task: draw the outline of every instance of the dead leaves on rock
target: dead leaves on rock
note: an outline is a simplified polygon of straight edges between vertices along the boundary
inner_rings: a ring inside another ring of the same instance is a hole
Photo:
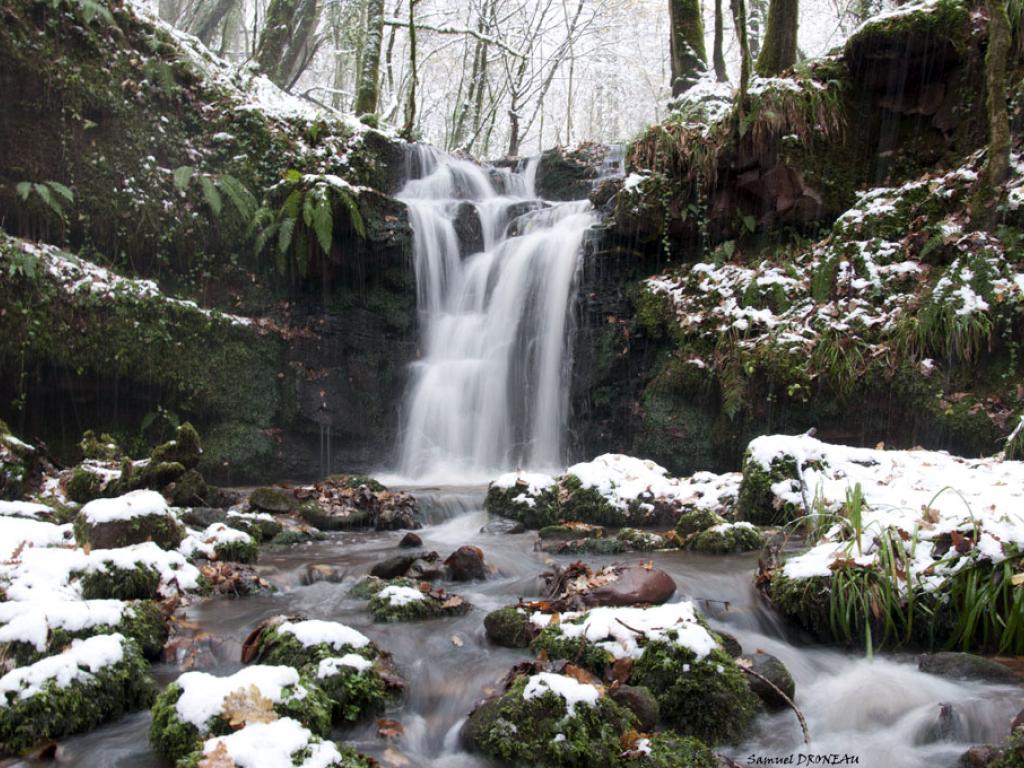
[[[263,695],[258,687],[253,683],[247,687],[238,689],[226,695],[224,699],[221,711],[222,716],[228,721],[231,727],[237,729],[251,723],[268,723],[278,720],[278,715],[273,709],[273,701]]]

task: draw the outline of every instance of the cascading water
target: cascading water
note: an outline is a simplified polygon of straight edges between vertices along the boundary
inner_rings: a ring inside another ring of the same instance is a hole
[[[570,372],[570,306],[582,242],[593,221],[589,201],[549,204],[535,198],[536,160],[516,172],[489,170],[421,145],[410,150],[409,180],[398,196],[409,208],[413,230],[422,358],[414,364],[402,424],[400,474],[421,481],[487,481],[500,471],[516,468],[549,469],[563,465],[562,438],[566,427],[568,379]],[[456,226],[476,216],[479,222],[481,250],[466,255]]]

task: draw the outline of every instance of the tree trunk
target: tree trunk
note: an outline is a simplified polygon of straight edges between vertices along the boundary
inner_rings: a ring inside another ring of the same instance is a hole
[[[239,4],[236,2],[225,18],[224,23],[222,28],[220,48],[218,54],[223,57],[228,58],[230,54],[238,51],[237,44],[242,21],[242,10]]]
[[[983,174],[974,203],[973,217],[977,220],[989,219],[990,208],[998,196],[999,189],[1009,176],[1011,147],[1007,98],[1007,64],[1012,43],[1011,29],[1006,0],[987,0],[986,4],[989,15],[987,49],[985,59],[986,101],[989,141]]]
[[[357,91],[355,106],[355,113],[359,115],[376,113],[378,109],[380,74],[380,61],[384,30],[384,0],[368,0],[367,7],[366,30],[362,54],[362,64]]]
[[[713,47],[713,64],[717,82],[728,82],[728,77],[725,60],[723,47],[724,35],[724,23],[722,5],[722,0],[715,0],[715,14],[714,19],[715,23]]]
[[[256,52],[256,61],[261,70],[277,85],[286,89],[292,86],[308,64],[319,14],[318,0],[271,0]]]
[[[669,0],[672,95],[678,96],[694,85],[707,69],[707,58],[704,40],[704,31],[700,0]]]
[[[205,45],[209,47],[214,38],[219,27],[226,17],[233,11],[237,0],[217,0],[213,2],[202,3],[197,10],[195,17],[187,26],[186,31],[196,36]]]
[[[752,66],[748,37],[746,0],[736,0],[737,31],[739,40],[741,57],[740,64],[740,84],[737,116],[742,120],[746,111],[747,94]]]
[[[160,19],[172,25],[177,21],[180,11],[180,0],[159,0],[158,7],[158,14]]]
[[[409,24],[408,28],[409,42],[410,78],[409,90],[406,103],[405,122],[402,134],[403,138],[408,141],[414,141],[416,116],[417,82],[418,81],[416,39],[415,12],[415,7],[418,0],[409,0]]]
[[[797,59],[798,0],[771,0],[769,9],[763,48],[757,60],[757,71],[759,75],[767,77],[778,75],[794,65]]]
[[[750,5],[747,11],[747,22],[749,51],[752,60],[759,56],[761,49],[762,34],[764,27],[766,12],[766,0],[751,0]]]

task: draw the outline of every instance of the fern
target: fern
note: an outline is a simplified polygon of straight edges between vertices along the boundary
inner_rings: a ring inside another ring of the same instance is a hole
[[[314,256],[313,249],[328,257],[333,249],[335,229],[335,210],[342,205],[347,210],[350,224],[359,237],[366,237],[365,223],[359,210],[357,199],[349,187],[335,177],[304,174],[292,168],[284,176],[285,187],[289,191],[277,212],[264,207],[254,213],[252,231],[255,235],[254,248],[257,256],[265,251],[272,239],[276,238],[275,261],[278,272],[283,275],[288,271],[289,255],[295,272],[303,278],[307,275]]]
[[[39,199],[64,222],[65,216],[63,207],[60,203],[60,199],[73,204],[74,196],[73,191],[63,184],[55,181],[49,181],[38,183],[23,181],[16,185],[17,196],[23,201],[27,202],[33,195]]]
[[[250,222],[257,213],[257,201],[251,192],[236,178],[227,174],[215,175],[198,173],[195,168],[188,166],[180,166],[173,173],[174,186],[180,192],[185,193],[193,181],[197,181],[204,201],[216,218],[220,217],[223,210],[223,195],[229,200],[243,221]]]
[[[99,0],[68,0],[68,4],[78,11],[86,23],[90,23],[98,17],[108,24],[114,24],[114,18],[110,10],[107,5]],[[49,7],[56,10],[63,4],[64,0],[48,0]]]
[[[205,175],[200,177],[199,181],[203,196],[207,204],[215,216],[219,217],[221,213],[223,204],[221,196],[216,187],[212,179]]]

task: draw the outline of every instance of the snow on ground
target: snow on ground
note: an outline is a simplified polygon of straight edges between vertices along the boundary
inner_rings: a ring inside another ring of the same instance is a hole
[[[59,546],[69,542],[73,536],[71,525],[59,525],[27,518],[8,516],[0,516],[0,561],[10,561],[19,550],[28,551],[32,548]],[[4,567],[0,564],[0,574]]]
[[[665,641],[689,649],[695,656],[697,661],[704,659],[717,645],[716,639],[698,622],[696,610],[691,602],[684,601],[645,608],[635,607],[600,607],[581,612],[569,612],[561,614],[558,629],[566,638],[582,638],[587,642],[608,651],[617,659],[626,658],[638,659],[642,655],[644,644],[653,641]],[[541,628],[549,626],[552,615],[535,611],[530,618],[532,623]]]
[[[938,585],[947,573],[964,565],[955,548],[951,548],[946,566],[935,566],[940,553],[934,550],[940,539],[955,531],[973,544],[965,556],[997,563],[1024,549],[1024,462],[995,459],[965,459],[943,452],[919,450],[897,451],[831,445],[805,435],[787,436],[758,437],[749,444],[749,460],[768,471],[774,461],[789,457],[799,462],[803,481],[785,480],[772,484],[772,492],[779,502],[803,506],[805,496],[813,507],[815,498],[831,512],[839,512],[854,488],[859,485],[865,499],[859,544],[848,523],[832,525],[823,541],[805,554],[788,559],[783,573],[795,579],[830,575],[833,561],[848,558],[865,565],[875,561],[879,553],[874,538],[889,527],[905,532],[917,545],[910,548],[914,556],[913,573],[925,587]]]
[[[5,516],[32,519],[36,519],[45,518],[53,514],[53,509],[43,504],[21,501],[0,501],[0,516]]]
[[[74,601],[61,599],[60,595],[46,595],[30,602],[20,601],[0,602],[0,643],[17,642],[30,644],[41,652],[45,650],[51,630],[60,629],[70,633],[78,632],[98,626],[115,627],[121,620],[127,605],[121,600],[90,600]]]

